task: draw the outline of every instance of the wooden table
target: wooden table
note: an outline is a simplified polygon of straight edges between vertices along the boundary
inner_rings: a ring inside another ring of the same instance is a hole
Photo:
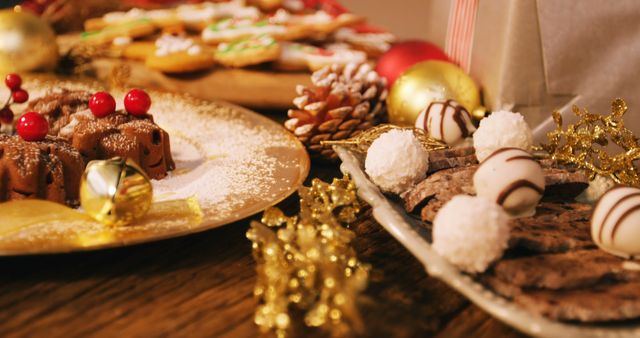
[[[258,327],[252,323],[256,303],[251,293],[255,282],[255,263],[251,255],[251,246],[245,235],[250,218],[221,228],[195,235],[126,248],[64,255],[0,258],[0,337],[157,337],[161,336],[212,337],[253,337],[259,335]],[[374,221],[369,212],[365,212],[354,227],[358,235],[354,245],[361,259],[373,265],[369,288],[359,301],[366,331],[360,336],[373,337],[523,337],[520,333],[493,319],[438,280],[428,277],[420,263]],[[339,174],[336,166],[314,165],[310,176],[327,180]],[[327,334],[311,329],[297,329],[291,337],[325,336]],[[280,204],[286,210],[293,210],[298,201],[295,195]]]

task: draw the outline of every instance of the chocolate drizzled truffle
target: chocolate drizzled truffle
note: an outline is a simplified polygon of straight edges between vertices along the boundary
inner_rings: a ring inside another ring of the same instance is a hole
[[[490,199],[500,205],[510,214],[514,216],[531,216],[535,213],[535,209],[542,196],[545,186],[545,180],[542,168],[527,151],[516,148],[501,148],[489,155],[474,174],[473,181],[477,195]]]
[[[448,100],[443,102],[431,102],[426,109],[421,112],[416,120],[415,127],[425,130],[430,137],[444,142],[451,147],[459,144],[472,134],[476,129],[472,123],[470,114],[464,107],[454,100]]]
[[[593,241],[603,250],[615,255],[627,258],[637,258],[640,254],[640,189],[626,186],[618,186],[611,189],[601,197],[594,209],[591,220],[591,233]]]

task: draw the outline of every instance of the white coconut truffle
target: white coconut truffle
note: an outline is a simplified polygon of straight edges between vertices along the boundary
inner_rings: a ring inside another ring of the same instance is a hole
[[[534,160],[531,154],[524,150],[517,148],[501,148],[491,154],[480,164],[473,177],[473,183],[477,195],[491,200],[500,205],[511,215],[517,217],[531,216],[535,214],[536,207],[545,190],[545,180],[543,171],[539,163]]]
[[[399,194],[407,190],[419,181],[425,178],[429,165],[428,161],[429,155],[427,151],[414,135],[412,130],[391,130],[381,135],[372,143],[367,152],[365,163],[365,171],[373,182],[385,191]]]
[[[594,242],[603,250],[609,253],[626,258],[640,258],[640,189],[626,186],[617,186],[607,191],[600,199],[594,208],[591,220],[591,235]]]
[[[498,111],[481,120],[478,128],[473,136],[473,140],[476,156],[479,162],[481,162],[497,149],[508,147],[520,148],[530,152],[533,144],[533,133],[521,114],[505,111]]]
[[[485,271],[491,263],[502,256],[504,251],[507,247],[510,234],[509,217],[499,205],[485,198],[465,195],[457,195],[444,205],[436,215],[433,225],[433,248],[437,253],[462,270],[471,273],[480,273]]]
[[[415,125],[416,128],[424,129],[429,136],[437,140],[443,141],[450,146],[457,146],[464,143],[465,139],[473,133],[476,129],[472,123],[471,116],[467,110],[455,100],[448,100],[441,102],[432,102],[418,115]]]
[[[605,193],[616,185],[615,181],[608,177],[600,175],[596,175],[594,179],[589,182],[589,186],[575,199],[579,202],[593,204]]]

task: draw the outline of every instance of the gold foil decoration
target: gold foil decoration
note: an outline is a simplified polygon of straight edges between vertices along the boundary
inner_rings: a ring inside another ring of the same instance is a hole
[[[611,114],[604,115],[589,113],[586,109],[580,110],[577,106],[573,106],[573,113],[579,117],[579,121],[569,125],[563,131],[562,124],[562,115],[558,112],[553,112],[553,118],[557,128],[547,134],[549,140],[549,144],[542,144],[540,148],[549,153],[551,158],[562,163],[576,166],[589,172],[592,179],[597,175],[609,177],[619,184],[624,184],[639,187],[640,183],[640,177],[638,173],[638,169],[633,163],[640,158],[640,145],[636,136],[624,126],[623,116],[627,110],[627,105],[623,100],[618,98],[612,102]],[[603,148],[612,142],[625,151],[611,155]]]
[[[470,112],[472,112],[481,105],[479,88],[472,78],[456,65],[448,62],[431,60],[418,63],[407,70],[396,80],[391,89],[387,99],[389,121],[394,124],[402,126],[413,126],[420,112],[427,108],[431,102],[452,99],[456,100]]]
[[[109,225],[124,225],[145,215],[150,208],[153,195],[151,182],[145,173],[131,160],[117,157],[109,160],[91,161],[87,166],[81,180],[80,191],[80,203],[86,213],[102,223]]]
[[[389,124],[383,124],[368,129],[351,138],[343,140],[337,140],[321,141],[321,145],[338,145],[347,147],[362,153],[366,153],[371,144],[380,136],[388,131],[396,129],[403,130],[412,130],[416,137],[425,149],[429,151],[448,148],[446,144],[438,140],[429,137],[423,129],[408,127],[401,127]]]
[[[311,187],[300,187],[300,211],[298,216],[286,216],[280,209],[270,208],[263,213],[262,223],[253,222],[246,236],[252,241],[253,253],[257,263],[257,280],[254,292],[261,302],[255,313],[255,322],[264,331],[274,331],[278,337],[284,337],[292,325],[292,314],[294,309],[304,311],[304,322],[307,326],[331,329],[335,335],[362,330],[362,324],[356,305],[356,296],[365,289],[368,282],[369,266],[360,262],[351,244],[356,234],[344,226],[349,223],[354,222],[361,208],[354,184],[345,176],[343,179],[334,179],[331,185],[314,178]]]

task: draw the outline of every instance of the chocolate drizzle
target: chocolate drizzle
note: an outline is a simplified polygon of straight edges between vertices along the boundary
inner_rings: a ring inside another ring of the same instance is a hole
[[[427,108],[423,124],[423,129],[428,132],[429,128],[431,113],[433,108],[435,104],[441,105],[440,114],[440,121],[439,125],[440,139],[444,141],[444,128],[445,116],[448,108],[450,107],[454,109],[453,113],[452,118],[457,125],[461,132],[463,138],[469,137],[470,133],[465,118],[463,114],[469,115],[468,111],[460,104],[453,100],[447,100],[443,102],[431,102]],[[458,104],[454,106],[453,103]]]
[[[501,148],[497,150],[492,153],[487,157],[485,159],[483,162],[487,162],[490,158],[497,156],[497,155],[507,151],[515,150],[525,152],[523,149],[514,147],[504,147],[506,148]],[[510,161],[512,159],[522,159],[526,158],[532,160],[533,160],[532,156],[528,155],[518,155],[513,157],[506,160],[506,161]]]
[[[540,194],[544,194],[544,188],[539,187],[532,182],[525,179],[520,179],[522,180],[517,180],[508,185],[499,195],[496,201],[499,205],[503,205],[506,200],[512,193],[521,188],[529,188],[536,191]]]
[[[628,194],[622,197],[615,202],[607,212],[600,225],[598,236],[598,240],[602,243],[603,237],[604,228],[609,218],[615,209],[621,205],[625,201],[631,198],[635,197],[640,196],[640,192]],[[617,220],[612,229],[611,236],[611,240],[613,241],[617,229],[624,218],[633,211],[640,206],[634,206],[628,210]],[[609,190],[609,192],[622,188],[626,188],[623,186],[619,186]],[[598,207],[602,200],[602,197],[598,202],[594,208],[594,212]]]
[[[640,210],[640,204],[639,204],[630,208],[623,213],[619,218],[614,225],[612,229],[611,236],[611,241],[613,244],[614,238],[615,240],[615,235],[621,223],[629,216],[634,212]]]

